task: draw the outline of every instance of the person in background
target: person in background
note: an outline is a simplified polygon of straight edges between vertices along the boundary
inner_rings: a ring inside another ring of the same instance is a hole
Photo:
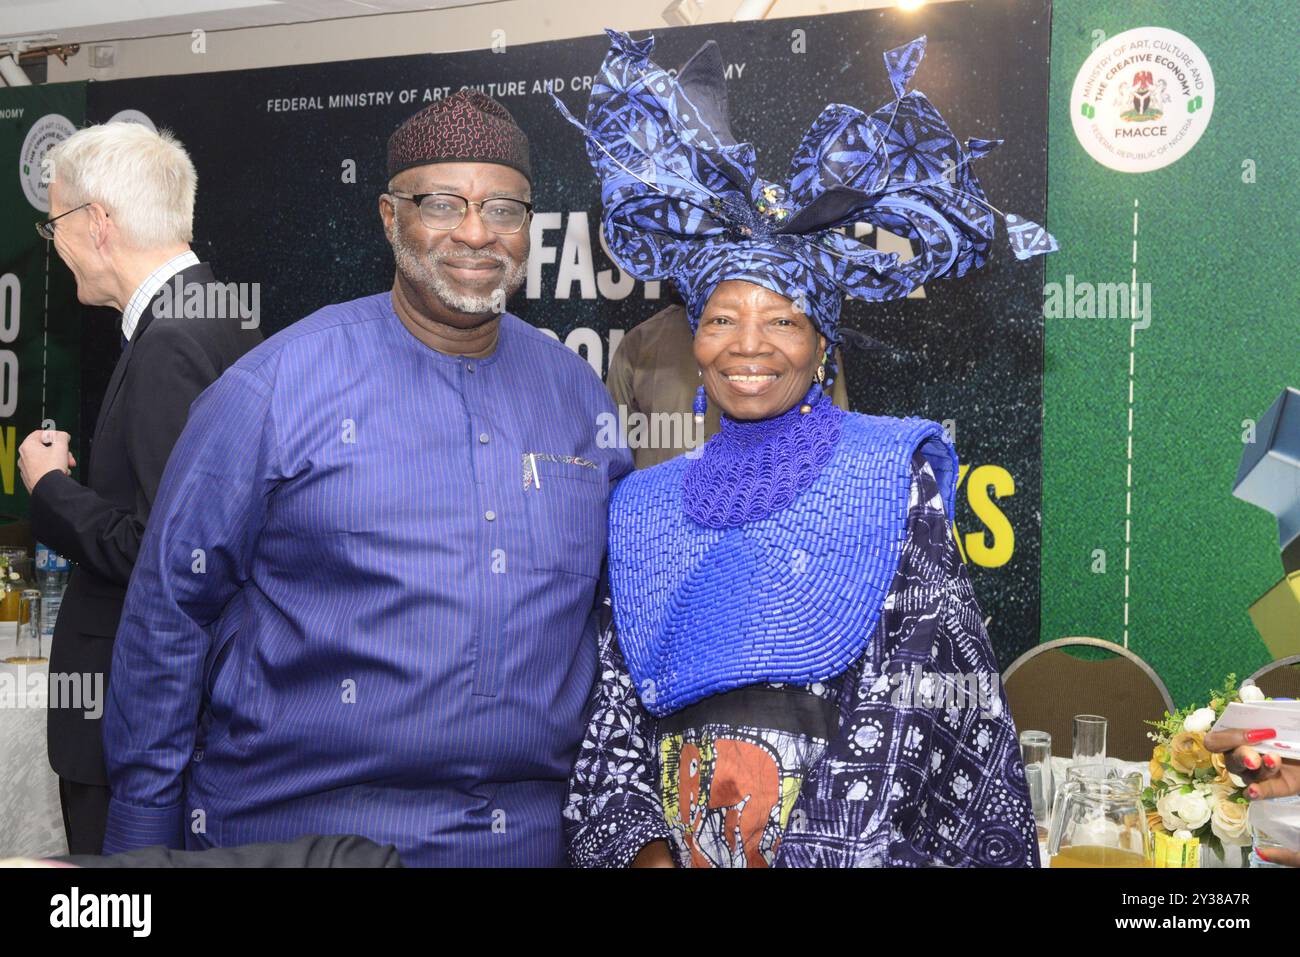
[[[626,408],[628,415],[637,414],[648,417],[669,412],[683,422],[691,423],[693,399],[700,381],[700,371],[694,355],[692,330],[683,303],[674,302],[632,328],[622,339],[611,360],[606,384],[616,405]],[[631,449],[637,469],[657,465],[687,450],[691,446],[675,447],[670,443],[636,443]],[[682,429],[677,433],[703,442],[720,432],[720,423],[717,405],[706,408],[702,437],[692,427]],[[831,385],[831,399],[845,411],[849,409],[846,381],[838,348],[832,358],[841,373]]]
[[[131,588],[116,650],[105,737],[113,793],[105,853],[157,844],[197,850],[321,834],[357,834],[396,847],[407,865],[560,865],[565,858],[561,813],[596,666],[597,582],[604,560],[609,489],[632,465],[627,451],[599,447],[597,419],[613,412],[609,396],[586,360],[504,309],[526,277],[532,195],[528,141],[504,106],[468,89],[411,116],[389,138],[385,185],[377,210],[397,263],[391,291],[324,308],[266,340],[201,398],[172,458]]]
[[[29,493],[33,537],[74,562],[51,642],[50,675],[90,676],[102,693],[108,682],[114,643],[129,581],[169,455],[184,426],[193,400],[261,339],[260,333],[223,302],[217,316],[207,312],[219,303],[206,292],[214,273],[191,249],[197,177],[190,157],[175,137],[137,124],[119,122],[85,128],[51,149],[50,218],[36,227],[75,276],[80,303],[114,308],[120,315],[122,348],[100,408],[81,482],[72,477],[71,433],[55,429],[32,432],[18,448],[20,475]],[[57,774],[69,850],[75,854],[99,854],[110,797],[102,747],[101,694],[93,702],[50,702],[48,722],[49,761]],[[184,289],[204,288],[189,311],[183,308]]]

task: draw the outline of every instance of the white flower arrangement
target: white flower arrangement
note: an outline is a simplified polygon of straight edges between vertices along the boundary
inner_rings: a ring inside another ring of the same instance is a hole
[[[1150,764],[1151,785],[1142,792],[1152,832],[1163,832],[1183,841],[1196,838],[1223,857],[1225,847],[1241,847],[1251,844],[1251,832],[1247,822],[1248,800],[1244,794],[1245,782],[1227,769],[1222,754],[1212,753],[1204,746],[1204,737],[1232,701],[1264,701],[1264,694],[1251,683],[1237,689],[1234,675],[1229,675],[1222,688],[1211,692],[1209,707],[1189,707],[1150,724],[1157,730],[1147,735],[1155,744]]]

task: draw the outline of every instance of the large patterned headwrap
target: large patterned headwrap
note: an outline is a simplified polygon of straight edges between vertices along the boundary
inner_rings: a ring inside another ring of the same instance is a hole
[[[757,176],[755,147],[735,139],[730,127],[722,59],[716,42],[708,41],[673,77],[648,59],[654,42],[607,29],[612,46],[593,85],[585,124],[554,99],[564,116],[586,135],[588,155],[601,180],[604,236],[611,255],[626,272],[641,280],[672,278],[684,295],[693,329],[716,285],[727,279],[747,279],[788,298],[809,315],[831,344],[835,341],[843,296],[873,301],[901,298],[932,278],[960,276],[985,264],[994,235],[994,213],[970,165],[1001,142],[971,139],[962,146],[924,94],[905,91],[925,52],[925,36],[884,54],[895,98],[870,115],[844,104],[829,104],[806,132],[793,158],[787,183],[779,184]],[[1056,241],[1040,226],[1009,213],[1005,217],[1010,245],[1019,260],[1057,249]],[[862,221],[909,239],[917,253],[906,263],[838,231]]]

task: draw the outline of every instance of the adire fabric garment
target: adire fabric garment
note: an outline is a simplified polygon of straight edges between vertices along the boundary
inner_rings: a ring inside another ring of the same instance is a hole
[[[200,397],[169,464],[136,568],[116,644],[105,733],[112,801],[105,853],[162,843],[192,850],[290,839],[307,834],[356,834],[397,847],[407,865],[557,865],[565,861],[560,816],[596,662],[596,587],[603,562],[609,486],[632,467],[626,450],[600,448],[594,423],[613,406],[586,360],[511,314],[502,315],[497,349],[487,358],[452,357],[426,347],[403,326],[387,293],[324,308],[266,341]],[[526,461],[536,480],[524,485]]]
[[[939,484],[923,455],[911,457],[906,541],[878,621],[862,656],[838,678],[802,689],[785,688],[794,704],[751,706],[755,686],[714,696],[665,718],[656,718],[643,704],[611,624],[601,632],[599,682],[588,705],[588,725],[572,778],[565,818],[570,862],[583,867],[626,867],[649,841],[669,840],[680,866],[1039,866],[1036,833],[1017,735],[998,680],[998,670],[965,566],[956,550]],[[834,701],[834,723],[828,727],[821,708]],[[780,803],[768,807],[775,780]]]
[[[925,53],[925,36],[883,55],[895,98],[870,114],[843,104],[829,104],[809,128],[795,152],[785,182],[772,182],[757,175],[757,149],[733,135],[728,108],[723,60],[717,44],[710,40],[674,76],[650,60],[655,38],[640,40],[607,28],[612,47],[594,80],[584,124],[553,95],[557,108],[586,136],[589,159],[601,180],[604,236],[609,253],[627,273],[644,280],[671,278],[686,297],[689,319],[695,326],[714,287],[726,279],[748,279],[798,303],[833,344],[844,295],[876,302],[904,297],[923,282],[980,268],[989,257],[995,213],[973,173],[971,164],[1001,141],[968,139],[964,148],[926,96],[906,90]],[[835,231],[841,226],[867,221],[908,239],[918,250],[907,262]],[[1056,242],[1042,227],[1016,216],[1007,216],[1008,240],[1020,259],[1056,250]]]
[[[713,694],[761,681],[804,683],[832,678],[858,659],[873,631],[905,543],[911,455],[918,448],[933,460],[947,512],[951,515],[958,467],[954,450],[936,422],[844,413],[822,395],[808,416],[795,409],[771,420],[731,422],[707,444],[699,460],[681,458],[632,474],[618,487],[611,503],[609,574],[620,644],[638,689],[654,689],[642,699],[652,713],[663,715]],[[780,488],[778,467],[797,457],[800,445],[811,445],[823,465],[793,501],[767,491]],[[707,527],[691,516],[734,509],[742,521]],[[839,435],[828,460],[821,454],[830,421]],[[733,459],[762,465],[749,474],[727,466]],[[714,455],[724,462],[693,482]]]

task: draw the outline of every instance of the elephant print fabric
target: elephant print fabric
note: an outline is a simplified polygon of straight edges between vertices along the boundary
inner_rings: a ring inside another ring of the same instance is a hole
[[[683,867],[767,867],[772,864],[807,772],[824,754],[836,696],[830,684],[805,687],[765,684],[704,702],[712,712],[720,704],[733,711],[739,703],[750,718],[763,711],[782,713],[781,728],[749,726],[729,720],[725,714],[705,715],[689,707],[669,729],[661,726],[659,742],[660,794],[678,864]],[[804,716],[803,728],[791,723],[791,717]]]

